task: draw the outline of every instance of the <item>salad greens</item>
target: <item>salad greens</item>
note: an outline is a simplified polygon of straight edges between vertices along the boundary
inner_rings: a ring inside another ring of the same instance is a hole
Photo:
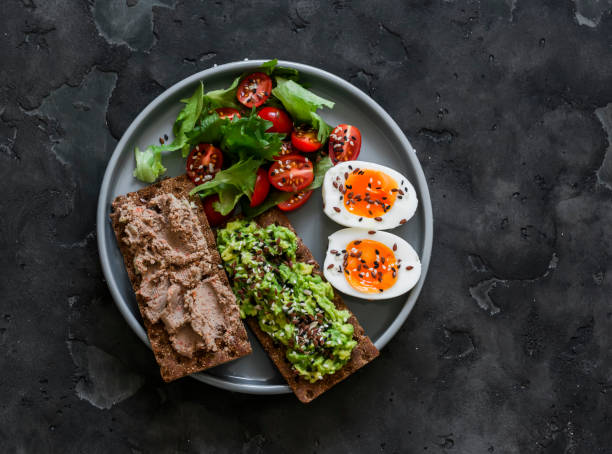
[[[167,169],[162,165],[161,158],[161,150],[155,149],[160,147],[150,147],[141,152],[137,146],[135,152],[136,168],[134,171],[133,175],[140,180],[149,183],[153,183],[159,175],[164,173]]]
[[[149,183],[153,182],[167,170],[162,164],[161,159],[162,152],[182,149],[182,156],[186,157],[190,150],[190,143],[187,139],[187,133],[193,129],[202,112],[204,100],[203,97],[203,84],[200,82],[193,95],[189,98],[180,101],[186,104],[179,113],[173,127],[174,139],[171,143],[159,146],[149,146],[145,151],[141,151],[136,147],[135,151],[136,167],[133,173],[134,177],[142,181]]]
[[[219,143],[222,150],[227,153],[240,159],[246,159],[251,156],[267,160],[272,160],[274,156],[278,154],[281,148],[282,141],[285,137],[285,134],[267,133],[266,130],[271,127],[272,123],[261,118],[253,110],[248,117],[229,119],[220,118],[217,112],[213,111],[204,116],[199,125],[187,134],[188,142],[194,145],[201,142],[212,143]]]
[[[214,209],[224,215],[226,215],[232,211],[241,196],[245,193],[250,200],[252,195],[256,177],[256,172],[263,162],[261,159],[247,158],[249,159],[239,161],[227,169],[219,171],[215,176],[215,178],[193,189],[190,194],[198,193],[203,197],[214,194],[219,194],[219,202],[215,202]]]
[[[203,95],[204,91],[202,82],[200,82],[194,93],[190,98],[181,100],[187,105],[179,112],[173,128],[173,132],[175,136],[173,143],[177,146],[181,145],[183,157],[189,153],[189,145],[186,138],[186,133],[192,130],[201,114],[204,104]]]
[[[282,78],[295,80],[297,82],[299,79],[299,72],[297,69],[279,66],[277,65],[278,61],[277,59],[273,59],[262,64],[259,71],[271,76],[278,78]]]
[[[281,101],[286,110],[290,113],[293,118],[299,122],[310,124],[314,129],[318,130],[318,140],[322,143],[326,141],[332,128],[326,123],[322,119],[316,112],[317,109],[323,107],[334,108],[334,103],[311,92],[292,80],[286,80],[281,78],[277,78],[277,86],[272,90],[272,94]]]
[[[237,77],[228,88],[215,90],[209,92],[203,97],[209,108],[228,107],[236,108],[238,109],[242,107],[237,101],[236,96],[236,90],[240,81],[241,77]]]
[[[202,197],[219,194],[219,201],[214,203],[214,209],[224,215],[230,213],[244,194],[249,201],[253,193],[258,168],[279,154],[285,134],[266,132],[273,124],[257,115],[254,107],[248,115],[243,114],[241,118],[223,118],[214,110],[218,108],[245,109],[237,100],[237,89],[245,74],[235,78],[229,87],[206,92],[201,81],[190,97],[180,101],[185,104],[179,113],[173,126],[173,142],[157,146],[150,146],[143,151],[135,149],[136,166],[133,176],[150,184],[166,172],[162,162],[162,153],[181,149],[183,157],[187,157],[193,147],[200,143],[214,143],[221,148],[230,166],[218,172],[213,179],[196,187],[191,193],[199,193]],[[266,105],[282,106],[297,124],[306,124],[318,131],[318,140],[324,144],[332,128],[317,114],[317,109],[324,107],[333,108],[334,103],[311,92],[298,83],[300,74],[296,69],[278,66],[276,59],[263,63],[257,71],[265,73],[274,80],[275,86]],[[241,203],[245,213],[260,213],[273,206],[290,198],[292,194],[275,191],[258,207],[251,209],[248,203]],[[308,189],[314,189],[321,185],[325,171],[332,165],[326,156],[314,165],[315,179]]]

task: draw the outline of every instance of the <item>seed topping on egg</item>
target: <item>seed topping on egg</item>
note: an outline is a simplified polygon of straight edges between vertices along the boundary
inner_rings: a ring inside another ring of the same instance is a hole
[[[350,242],[347,246],[343,263],[347,281],[354,288],[363,293],[371,293],[382,292],[394,285],[397,279],[397,268],[395,256],[392,250],[382,243],[368,239],[362,239]]]
[[[345,195],[344,202],[346,209],[356,216],[372,218],[379,222],[382,220],[381,215],[384,215],[394,204],[396,197],[396,193],[399,193],[398,184],[392,177],[381,171],[373,169],[363,169],[357,168],[349,172],[344,173],[344,183],[335,181],[333,186]]]

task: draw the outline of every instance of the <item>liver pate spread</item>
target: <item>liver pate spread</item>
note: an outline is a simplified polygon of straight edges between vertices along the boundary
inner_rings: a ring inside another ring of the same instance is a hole
[[[132,201],[121,205],[118,221],[125,224],[125,235],[122,240],[133,254],[134,271],[142,277],[137,293],[145,303],[144,316],[152,323],[162,322],[168,334],[173,349],[182,356],[190,358],[199,350],[215,352],[224,345],[232,344],[225,307],[235,301],[234,295],[220,279],[210,260],[207,242],[193,207],[186,198],[177,198],[174,194],[164,193],[153,197],[145,206]]]

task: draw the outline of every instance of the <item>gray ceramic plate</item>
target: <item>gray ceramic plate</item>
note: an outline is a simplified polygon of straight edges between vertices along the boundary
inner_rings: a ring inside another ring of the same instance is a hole
[[[380,302],[369,302],[349,297],[345,300],[377,347],[381,349],[397,332],[414,306],[425,279],[430,258],[433,230],[432,208],[425,178],[414,150],[398,126],[386,112],[368,96],[341,78],[319,69],[306,65],[283,61],[281,65],[297,68],[316,93],[335,102],[335,109],[324,111],[323,117],[330,124],[346,123],[356,125],[361,131],[363,140],[360,160],[371,161],[394,168],[408,177],[415,187],[419,200],[419,207],[414,217],[405,225],[392,231],[412,244],[422,260],[422,275],[416,287],[406,296]],[[97,213],[97,235],[102,268],[115,302],[131,328],[148,345],[146,333],[142,324],[133,292],[109,220],[110,204],[116,196],[140,189],[144,185],[132,177],[134,165],[133,150],[136,145],[142,149],[157,142],[159,137],[171,133],[172,125],[181,106],[179,100],[192,94],[198,81],[202,80],[207,90],[227,87],[236,76],[259,66],[264,60],[229,63],[200,72],[179,82],[160,95],[141,112],[127,130],[118,144],[108,164],[100,191]],[[274,394],[291,392],[255,338],[250,334],[254,354],[192,376],[196,379],[228,390],[260,394]],[[333,223],[323,213],[319,189],[306,205],[289,216],[292,223],[318,261],[322,264],[327,244],[327,236],[342,227]],[[164,163],[168,169],[167,176],[176,176],[184,173],[184,161],[178,152],[165,156]]]

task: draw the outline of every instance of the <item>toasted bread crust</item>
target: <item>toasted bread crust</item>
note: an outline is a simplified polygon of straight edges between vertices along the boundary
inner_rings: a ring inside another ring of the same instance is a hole
[[[234,341],[232,345],[224,345],[216,352],[200,350],[191,358],[180,355],[173,348],[163,322],[151,323],[144,314],[145,302],[138,293],[141,277],[134,272],[133,262],[134,256],[127,245],[122,241],[125,225],[119,221],[119,207],[128,202],[145,206],[150,199],[160,194],[171,193],[178,197],[186,197],[200,208],[197,215],[209,248],[208,252],[213,271],[208,277],[216,275],[229,292],[233,296],[225,271],[221,268],[222,262],[216,247],[215,236],[208,223],[199,196],[189,196],[189,192],[195,185],[184,175],[179,177],[166,179],[138,191],[117,197],[112,205],[110,216],[119,248],[122,253],[127,272],[135,293],[141,315],[156,359],[159,365],[162,378],[167,382],[189,375],[246,355],[252,352],[244,325],[240,322],[239,311],[234,299],[223,301],[223,311],[232,322],[229,327]]]
[[[276,345],[271,337],[260,329],[256,318],[251,317],[246,321],[299,400],[304,403],[308,403],[377,357],[379,352],[366,334],[354,315],[352,314],[348,321],[354,326],[354,339],[358,342],[352,353],[351,358],[345,366],[333,375],[325,375],[324,378],[314,383],[311,383],[293,372],[292,368],[285,355],[286,348],[282,345]],[[280,210],[273,208],[254,219],[262,227],[272,224],[280,225],[288,228],[295,232],[288,219]],[[310,251],[298,235],[297,261],[314,264],[314,272],[323,276],[319,266]],[[334,305],[341,310],[349,310],[336,290],[334,290]]]

